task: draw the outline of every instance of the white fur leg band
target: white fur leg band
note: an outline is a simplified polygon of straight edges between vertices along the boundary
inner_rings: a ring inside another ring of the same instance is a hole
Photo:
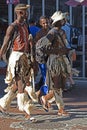
[[[3,109],[7,109],[10,105],[11,101],[16,97],[16,93],[13,93],[11,89],[9,92],[5,94],[1,99],[0,97],[0,104]]]
[[[36,93],[35,95],[35,91],[34,93],[33,90],[32,86],[26,86],[25,89],[32,100],[32,101],[37,102],[38,102],[38,99]]]

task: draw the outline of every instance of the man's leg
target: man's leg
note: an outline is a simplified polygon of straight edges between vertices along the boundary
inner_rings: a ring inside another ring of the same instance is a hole
[[[30,119],[31,113],[31,112],[33,109],[33,105],[31,101],[30,99],[29,101],[28,95],[24,90],[26,85],[27,84],[23,83],[22,79],[21,81],[20,78],[16,78],[18,79],[15,81],[17,81],[18,89],[17,99],[18,107],[20,111],[25,111],[26,115],[26,119]]]
[[[54,76],[53,78],[54,86],[56,86],[52,89],[54,89],[55,101],[57,106],[59,110],[58,111],[58,115],[62,115],[60,116],[64,115],[65,116],[69,115],[64,109],[64,102],[62,96],[62,89],[64,89],[65,85],[65,80],[66,82],[65,78],[60,75],[58,76]]]
[[[12,86],[11,90],[7,91],[9,92],[7,93],[1,98],[0,99],[0,110],[1,112],[5,112],[9,107],[11,103],[11,101],[15,98],[17,94],[16,95],[17,87],[15,84],[12,84]]]

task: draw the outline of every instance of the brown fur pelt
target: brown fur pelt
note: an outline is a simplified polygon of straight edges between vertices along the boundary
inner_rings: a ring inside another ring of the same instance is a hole
[[[52,78],[54,85],[54,89],[57,90],[55,89],[60,89],[61,87],[62,91],[65,87],[65,83],[66,79],[61,73],[59,76],[56,76],[52,77]]]
[[[27,56],[25,55],[27,54],[22,54],[24,55],[20,56],[19,60],[16,62],[15,73],[15,74],[24,79],[27,77],[25,76],[30,76],[31,62],[29,62],[29,60]]]

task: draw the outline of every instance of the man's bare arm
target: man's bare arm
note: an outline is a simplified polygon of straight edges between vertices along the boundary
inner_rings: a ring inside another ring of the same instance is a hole
[[[4,38],[3,44],[0,51],[0,59],[4,53],[5,54],[7,47],[13,33],[14,29],[14,28],[11,24],[7,29],[6,34]]]

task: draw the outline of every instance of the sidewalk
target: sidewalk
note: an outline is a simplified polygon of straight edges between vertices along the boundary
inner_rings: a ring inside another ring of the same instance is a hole
[[[19,112],[17,108],[17,105],[16,100],[12,101],[11,107],[8,114],[4,115],[1,112],[0,115],[0,130],[34,130],[87,130],[87,82],[77,81],[78,87],[74,88],[73,90],[68,92],[64,92],[64,96],[65,108],[71,115],[66,117],[62,116],[62,117],[57,115],[57,106],[53,102],[51,110],[49,112],[45,112],[42,107],[41,105],[37,104],[34,105],[38,108],[32,112],[32,116],[36,118],[37,120],[37,122],[36,123],[32,123],[28,120],[25,120],[24,115],[24,113]],[[1,81],[3,79],[1,78],[0,78]],[[5,127],[2,126],[5,125]]]

